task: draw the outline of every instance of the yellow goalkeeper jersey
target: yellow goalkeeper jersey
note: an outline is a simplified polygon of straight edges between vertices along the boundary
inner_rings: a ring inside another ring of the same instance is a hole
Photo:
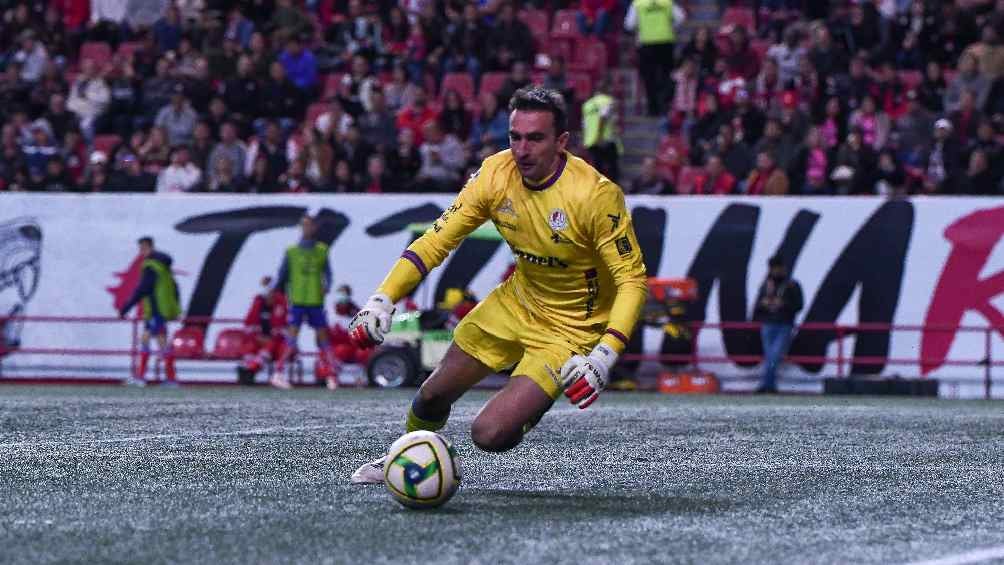
[[[469,233],[491,219],[511,249],[517,265],[513,277],[506,283],[533,317],[583,339],[603,335],[601,340],[619,353],[624,350],[647,296],[646,270],[621,189],[580,158],[563,152],[559,167],[550,179],[536,186],[525,183],[508,149],[486,159],[451,205],[429,229],[408,247],[378,290],[396,302],[414,288],[431,269],[439,265]]]

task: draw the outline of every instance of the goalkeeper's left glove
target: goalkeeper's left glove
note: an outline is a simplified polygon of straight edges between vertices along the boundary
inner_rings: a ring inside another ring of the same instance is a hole
[[[587,407],[597,399],[599,394],[608,384],[610,371],[616,362],[617,354],[608,346],[601,343],[594,348],[588,356],[575,355],[561,367],[560,375],[565,389],[564,393],[572,403],[583,409]]]

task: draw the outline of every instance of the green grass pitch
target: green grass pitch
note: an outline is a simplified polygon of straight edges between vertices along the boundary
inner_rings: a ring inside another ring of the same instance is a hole
[[[788,563],[904,563],[1004,545],[1004,406],[1000,402],[814,397],[675,397],[653,394],[605,393],[593,407],[581,412],[561,400],[519,447],[501,456],[479,452],[470,444],[469,425],[489,393],[474,391],[459,402],[444,433],[457,445],[465,479],[455,499],[438,511],[411,511],[397,506],[381,486],[351,486],[347,478],[357,465],[380,454],[402,431],[404,413],[413,391],[216,389],[193,387],[180,390],[5,386],[0,389],[0,562],[267,563]]]

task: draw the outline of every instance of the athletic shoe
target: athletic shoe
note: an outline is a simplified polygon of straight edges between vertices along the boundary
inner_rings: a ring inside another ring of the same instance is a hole
[[[328,377],[326,380],[327,389],[332,391],[337,390],[339,385],[336,377]]]
[[[165,380],[160,383],[161,388],[162,387],[175,389],[180,387],[180,383],[174,380]]]
[[[353,484],[380,484],[384,483],[384,467],[386,457],[382,457],[365,464],[358,468],[352,475],[350,481]]]
[[[284,390],[290,390],[292,386],[286,377],[281,373],[277,372],[273,373],[268,382],[272,386],[279,389]]]
[[[122,384],[126,386],[140,387],[141,388],[146,386],[146,380],[132,377],[122,379]]]

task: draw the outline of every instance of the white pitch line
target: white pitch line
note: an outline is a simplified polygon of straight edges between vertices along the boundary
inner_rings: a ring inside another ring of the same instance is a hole
[[[1000,559],[1004,558],[1004,546],[997,546],[944,557],[936,559],[912,562],[906,565],[961,565],[984,562],[995,559]]]
[[[373,426],[385,426],[401,423],[398,421],[387,421],[383,422],[370,422],[350,424],[322,425],[311,425],[287,427],[280,426],[231,431],[227,432],[199,432],[164,434],[156,434],[116,438],[98,439],[82,439],[66,441],[51,441],[35,442],[29,441],[0,444],[0,449],[4,448],[58,446],[88,444],[123,443],[170,439],[259,435],[281,432],[289,432],[334,429],[342,429],[361,428]]]

